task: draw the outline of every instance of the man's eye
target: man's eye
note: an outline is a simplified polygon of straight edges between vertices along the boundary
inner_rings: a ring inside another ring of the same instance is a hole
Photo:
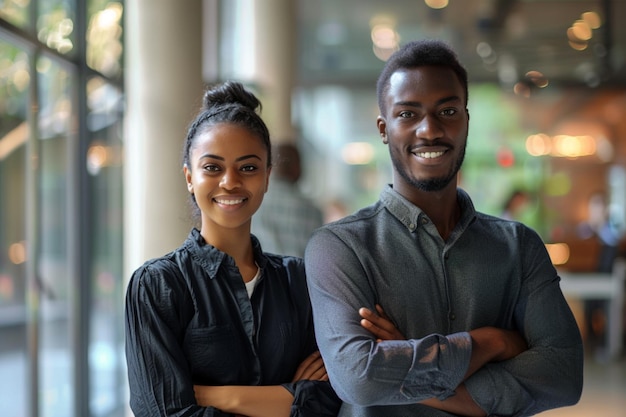
[[[441,111],[441,114],[445,116],[451,116],[455,115],[458,111],[457,109],[453,108],[449,108]]]
[[[402,111],[399,113],[399,117],[404,118],[411,118],[413,116],[413,112],[407,111]]]

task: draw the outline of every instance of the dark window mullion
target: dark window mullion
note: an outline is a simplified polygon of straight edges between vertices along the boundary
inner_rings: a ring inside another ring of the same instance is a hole
[[[92,262],[92,228],[90,204],[92,191],[87,170],[87,154],[91,139],[87,124],[87,93],[86,89],[88,78],[92,72],[86,64],[87,1],[77,1],[75,28],[77,34],[76,38],[77,79],[76,102],[78,114],[78,131],[72,148],[73,174],[76,178],[72,183],[76,188],[71,191],[75,197],[72,202],[73,208],[78,216],[73,217],[72,238],[74,244],[71,253],[75,254],[72,260],[73,275],[76,292],[74,300],[75,306],[74,311],[78,313],[73,319],[73,327],[75,331],[73,345],[75,362],[74,367],[74,384],[75,416],[91,416],[90,403],[91,392],[89,358],[92,287],[92,275],[90,266]]]

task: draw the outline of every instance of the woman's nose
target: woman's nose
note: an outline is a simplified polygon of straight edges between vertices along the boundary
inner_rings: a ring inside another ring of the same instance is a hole
[[[234,169],[227,169],[221,179],[220,183],[220,187],[230,190],[241,186],[241,178],[238,171]]]

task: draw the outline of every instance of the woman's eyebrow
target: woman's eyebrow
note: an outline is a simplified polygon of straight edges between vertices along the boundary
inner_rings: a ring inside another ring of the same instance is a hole
[[[221,156],[213,154],[206,153],[206,154],[201,155],[200,158],[207,158],[216,159],[221,161],[225,161],[225,158]],[[246,159],[250,159],[252,158],[261,160],[261,159],[258,155],[254,154],[250,154],[248,155],[244,155],[237,158],[236,159],[238,162]]]

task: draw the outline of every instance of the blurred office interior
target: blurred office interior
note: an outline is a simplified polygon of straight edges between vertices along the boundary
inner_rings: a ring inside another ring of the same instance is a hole
[[[376,200],[381,187],[390,181],[390,159],[376,132],[375,82],[384,61],[402,42],[423,38],[442,38],[454,46],[469,71],[471,120],[466,161],[461,174],[461,186],[471,194],[478,209],[498,216],[512,191],[522,191],[527,198],[518,218],[535,228],[545,240],[556,266],[567,279],[563,286],[580,323],[588,350],[584,396],[577,406],[545,413],[554,416],[622,416],[626,406],[626,367],[624,359],[624,274],[597,271],[603,245],[594,228],[596,216],[592,196],[601,195],[617,238],[614,249],[619,258],[626,255],[626,0],[215,0],[191,1],[151,0],[0,0],[0,409],[6,417],[118,417],[129,415],[123,340],[123,300],[127,279],[137,266],[178,246],[191,228],[179,155],[187,126],[199,105],[205,85],[228,79],[243,81],[258,93],[274,141],[297,141],[304,153],[303,189],[323,207],[340,205],[347,213]],[[607,301],[596,317],[585,317],[584,306],[591,298]],[[599,330],[602,339],[591,344],[587,328]]]

